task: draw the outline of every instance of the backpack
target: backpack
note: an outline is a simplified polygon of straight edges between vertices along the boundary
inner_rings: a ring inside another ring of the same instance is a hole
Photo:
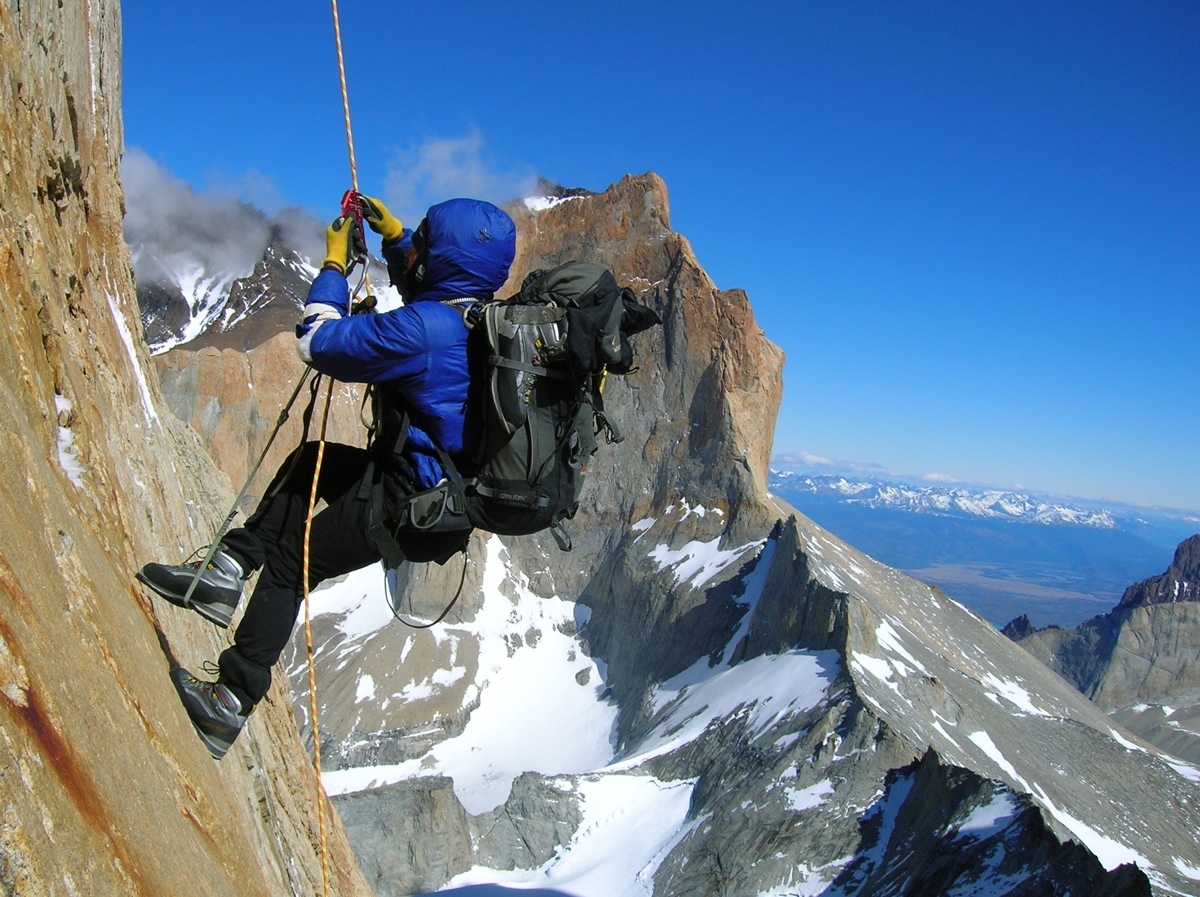
[[[574,261],[549,270],[535,270],[524,280],[520,292],[506,300],[470,303],[461,307],[484,382],[475,390],[480,433],[473,469],[461,472],[445,452],[438,453],[450,480],[432,490],[388,501],[381,510],[396,542],[401,532],[429,532],[476,527],[502,535],[525,535],[549,529],[561,549],[569,552],[572,543],[562,523],[576,513],[589,459],[597,450],[600,436],[615,444],[624,438],[604,409],[602,389],[606,374],[626,374],[634,370],[630,336],[662,323],[656,312],[639,304],[631,290],[619,287],[611,272],[598,265]]]

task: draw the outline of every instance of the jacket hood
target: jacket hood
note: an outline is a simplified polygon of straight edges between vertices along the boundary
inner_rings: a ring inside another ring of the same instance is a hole
[[[507,280],[516,249],[516,228],[509,215],[492,203],[471,199],[453,199],[430,207],[424,222],[425,272],[413,300],[438,300],[465,297],[489,300]]]

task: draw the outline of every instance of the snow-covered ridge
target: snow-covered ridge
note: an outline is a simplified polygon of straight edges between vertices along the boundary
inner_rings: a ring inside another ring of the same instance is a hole
[[[834,498],[843,503],[867,507],[936,515],[998,519],[1051,526],[1083,526],[1115,530],[1119,526],[1113,513],[1105,509],[1090,509],[1077,505],[1053,501],[1022,493],[1000,490],[975,490],[963,487],[924,486],[850,479],[843,476],[810,476],[773,468],[770,472],[769,485],[772,491],[781,495],[810,495]]]
[[[224,332],[242,323],[276,299],[285,298],[287,289],[295,290],[294,284],[308,285],[316,276],[318,269],[309,258],[284,246],[271,244],[264,249],[261,258],[249,269],[226,270],[187,250],[154,253],[142,245],[130,246],[138,275],[139,299],[143,288],[165,290],[176,295],[183,309],[169,309],[154,301],[143,302],[141,311],[151,354],[157,355],[189,342],[212,330]],[[164,314],[173,320],[157,321]]]

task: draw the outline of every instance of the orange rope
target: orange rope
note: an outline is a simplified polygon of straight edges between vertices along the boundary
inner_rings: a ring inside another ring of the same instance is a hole
[[[351,121],[348,92],[340,25],[340,19],[337,0],[331,0],[337,56],[344,122],[349,160],[352,190],[358,194],[358,177]],[[369,276],[369,263],[364,263],[363,283],[368,296],[371,290]],[[358,227],[362,225],[360,220]]]
[[[337,0],[331,0],[332,4],[333,17],[344,119],[349,156],[352,188],[357,192],[358,188],[357,170],[351,125],[348,94]]]
[[[324,795],[322,780],[320,734],[315,669],[315,654],[312,637],[309,595],[309,565],[312,522],[317,501],[319,475],[323,461],[328,416],[335,381],[330,379],[327,388],[305,525],[303,544],[303,570],[302,579],[305,614],[304,623],[307,657],[310,710],[313,740],[314,765],[316,774],[321,865],[325,897],[330,894],[330,874],[325,806],[327,801]]]
[[[302,584],[305,613],[304,622],[307,658],[314,764],[316,776],[321,864],[324,896],[330,897],[330,869],[326,815],[327,798],[324,794],[322,779],[320,733],[315,668],[315,653],[312,637],[309,595],[310,544],[312,523],[317,501],[319,479],[325,449],[327,424],[334,382],[331,378],[327,389],[304,531]],[[331,0],[344,119],[350,166],[352,189],[358,193],[358,179],[351,123],[338,5],[337,0]],[[369,295],[370,289],[369,278],[364,270],[364,282]]]

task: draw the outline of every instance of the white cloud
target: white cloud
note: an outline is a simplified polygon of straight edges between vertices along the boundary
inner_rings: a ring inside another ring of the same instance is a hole
[[[238,276],[249,274],[262,255],[270,235],[270,222],[264,214],[237,200],[203,195],[167,171],[139,148],[130,148],[122,160],[122,180],[126,195],[125,236],[131,247],[143,247],[146,251],[136,254],[135,262],[171,254],[187,253],[211,270],[230,272]]]
[[[853,473],[882,476],[893,474],[890,470],[882,465],[872,462],[862,462],[841,460],[803,451],[775,454],[771,459],[774,464],[791,465],[808,468],[821,468],[843,473]]]
[[[795,463],[818,467],[828,467],[841,466],[834,460],[826,457],[805,452],[799,452],[789,455],[779,456],[779,459],[791,463]]]
[[[389,167],[385,182],[384,200],[405,223],[415,227],[429,206],[448,199],[464,196],[486,200],[499,204],[528,195],[536,188],[537,176],[532,170],[501,171],[495,168],[485,154],[485,142],[480,132],[473,131],[462,137],[441,137],[429,138],[407,150],[397,151]]]
[[[270,177],[252,168],[233,177],[222,175],[212,178],[203,192],[217,201],[234,202],[244,201],[272,216],[276,215],[287,205],[283,199],[278,186]]]
[[[207,270],[246,277],[262,257],[274,227],[280,228],[286,241],[311,253],[323,247],[323,224],[297,209],[282,208],[277,189],[264,175],[251,171],[242,176],[238,184],[221,185],[201,193],[165,169],[141,149],[131,146],[123,156],[121,174],[126,200],[124,227],[127,242],[135,249],[135,266],[139,275],[154,275],[152,270],[142,270],[161,258],[188,256]],[[245,194],[279,211],[273,219],[254,205],[237,197]]]

